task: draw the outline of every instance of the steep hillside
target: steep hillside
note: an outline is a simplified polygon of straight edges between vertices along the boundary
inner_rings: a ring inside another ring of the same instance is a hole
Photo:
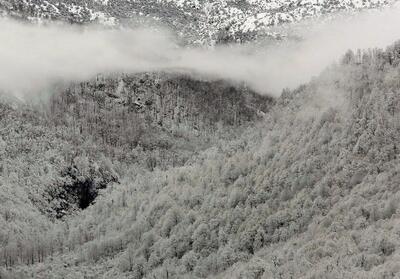
[[[88,207],[105,188],[117,183],[130,172],[139,173],[183,165],[197,153],[212,146],[220,138],[233,137],[254,121],[271,106],[272,99],[255,94],[243,87],[234,86],[222,81],[201,81],[186,77],[163,74],[144,74],[133,76],[99,77],[95,80],[53,89],[50,99],[43,102],[21,103],[11,98],[3,98],[0,110],[0,217],[0,227],[1,265],[9,266],[18,263],[32,263],[43,260],[49,252],[39,246],[50,244],[47,233],[60,225],[64,226],[63,221],[57,221]],[[214,109],[220,102],[224,103],[225,110]]]
[[[50,230],[46,236],[31,235],[30,245],[21,246],[17,240],[10,241],[0,254],[3,264],[15,266],[2,271],[2,277],[39,278],[237,278],[395,278],[400,272],[399,260],[398,221],[398,144],[400,136],[399,117],[400,44],[396,44],[384,51],[376,50],[345,54],[340,65],[332,66],[311,82],[293,91],[285,91],[261,122],[234,140],[221,139],[212,147],[198,154],[183,166],[150,171],[131,166],[119,180],[120,184],[109,186],[91,207]],[[16,247],[31,247],[28,251]]]

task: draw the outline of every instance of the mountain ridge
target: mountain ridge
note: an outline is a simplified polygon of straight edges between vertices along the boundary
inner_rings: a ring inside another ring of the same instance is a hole
[[[164,25],[175,31],[186,41],[190,43],[212,45],[216,43],[237,42],[253,40],[258,36],[265,36],[279,39],[282,35],[268,28],[280,25],[333,14],[341,11],[354,12],[367,9],[378,9],[396,2],[389,0],[380,0],[362,1],[358,0],[334,1],[276,1],[270,2],[250,0],[234,1],[199,1],[195,0],[175,1],[165,1],[155,0],[143,2],[139,1],[125,1],[117,0],[99,1],[79,0],[69,3],[53,0],[49,1],[43,0],[1,0],[0,9],[6,15],[19,18],[24,18],[33,21],[50,19],[80,24],[97,23],[107,26],[122,26],[127,22],[128,26],[146,23],[148,25]]]

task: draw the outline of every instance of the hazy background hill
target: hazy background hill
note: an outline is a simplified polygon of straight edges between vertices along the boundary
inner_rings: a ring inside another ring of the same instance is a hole
[[[143,24],[156,26],[161,24],[177,31],[180,36],[189,43],[210,44],[232,42],[243,42],[256,39],[258,37],[280,38],[286,32],[276,32],[267,28],[287,23],[300,22],[301,20],[319,17],[325,15],[332,15],[340,11],[354,12],[366,9],[377,9],[396,2],[391,0],[367,0],[361,1],[357,0],[323,1],[306,0],[298,1],[279,1],[241,0],[237,1],[191,0],[151,0],[147,1],[129,0],[85,0],[63,1],[51,0],[47,1],[41,0],[0,0],[0,10],[5,15],[33,21],[58,20],[79,24],[100,23],[108,26],[139,25]]]

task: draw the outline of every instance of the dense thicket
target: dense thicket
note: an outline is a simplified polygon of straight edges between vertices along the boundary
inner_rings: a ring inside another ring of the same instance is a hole
[[[195,80],[189,77],[164,74],[140,74],[142,75],[113,77],[108,78],[99,77],[94,81],[80,83],[51,98],[49,114],[56,125],[67,125],[73,134],[86,137],[92,137],[103,149],[107,156],[129,163],[137,162],[138,148],[151,155],[148,159],[151,167],[182,164],[189,156],[193,150],[197,150],[201,146],[205,146],[204,142],[212,141],[216,133],[222,133],[246,123],[253,121],[266,112],[272,103],[272,98],[260,96],[243,86],[233,86],[226,82],[220,81],[205,81]],[[186,149],[187,155],[182,155]]]

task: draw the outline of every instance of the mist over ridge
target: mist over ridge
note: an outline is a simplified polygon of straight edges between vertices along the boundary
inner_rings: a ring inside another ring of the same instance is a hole
[[[348,49],[383,47],[400,38],[400,31],[397,27],[400,23],[400,10],[397,5],[388,10],[371,13],[362,13],[346,20],[341,19],[319,24],[302,31],[300,41],[286,41],[266,46],[248,44],[240,45],[217,46],[213,48],[187,47],[180,46],[173,32],[161,28],[157,31],[144,28],[117,30],[104,30],[95,26],[79,27],[60,24],[48,25],[30,25],[7,19],[0,19],[0,90],[18,95],[38,92],[55,83],[81,81],[92,77],[100,73],[111,73],[118,72],[135,73],[149,71],[185,71],[202,75],[212,78],[225,79],[246,83],[259,93],[279,96],[282,89],[286,87],[293,88],[305,82],[338,59]]]

